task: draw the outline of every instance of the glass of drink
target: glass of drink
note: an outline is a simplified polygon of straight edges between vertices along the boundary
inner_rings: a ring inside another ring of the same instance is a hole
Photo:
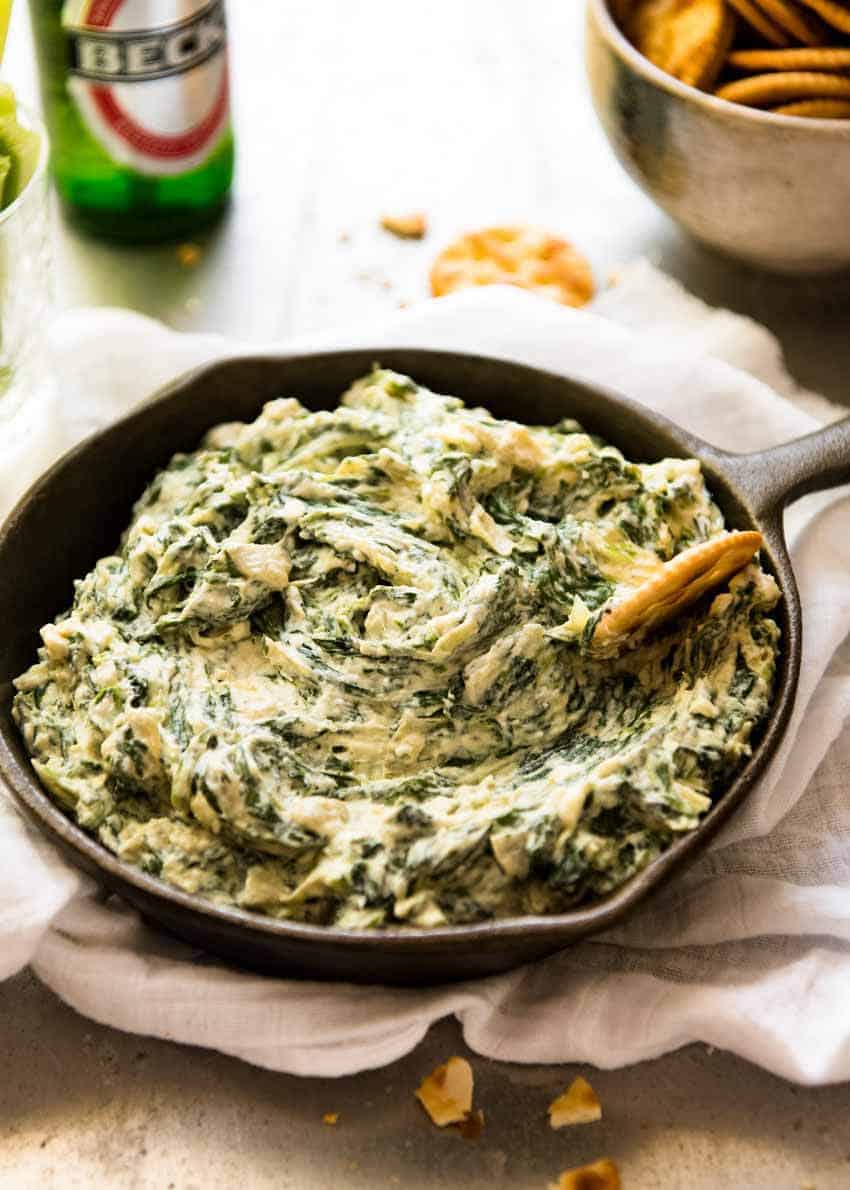
[[[49,146],[44,128],[28,110],[16,104],[13,91],[0,82],[0,520],[6,515],[24,488],[63,448],[60,402],[52,393],[46,358],[46,330],[52,299],[49,240],[47,167]]]
[[[51,300],[47,176],[48,144],[43,125],[20,105],[0,115],[0,168],[4,193],[9,201],[0,212],[0,431],[7,435],[10,421],[28,394],[34,390],[44,358],[42,342]],[[0,108],[7,97],[0,91]]]

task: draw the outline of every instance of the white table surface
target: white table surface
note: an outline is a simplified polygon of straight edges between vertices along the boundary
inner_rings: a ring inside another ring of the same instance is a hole
[[[636,256],[647,255],[706,300],[753,315],[781,336],[790,369],[802,383],[850,405],[850,307],[847,284],[775,280],[733,267],[687,242],[617,168],[595,123],[583,80],[580,0],[359,0],[229,0],[239,162],[233,209],[222,226],[197,240],[203,252],[196,268],[182,267],[173,248],[119,249],[78,237],[55,220],[55,253],[58,302],[131,306],[182,329],[216,330],[259,343],[359,319],[425,296],[428,265],[438,246],[458,230],[497,221],[537,221],[568,236],[589,255],[600,281]],[[626,1071],[590,1074],[607,1110],[604,1123],[554,1134],[545,1123],[545,1105],[576,1073],[572,1067],[524,1067],[474,1060],[488,1125],[480,1142],[466,1142],[433,1130],[411,1097],[419,1078],[452,1052],[465,1052],[455,1025],[445,1022],[408,1058],[389,1069],[340,1080],[301,1080],[260,1071],[219,1055],[120,1034],[82,1019],[25,973],[0,988],[0,1186],[156,1188],[291,1187],[302,1190],[383,1186],[544,1188],[560,1169],[605,1154],[619,1159],[627,1190],[661,1187],[838,1190],[850,1186],[850,1092],[846,1086],[815,1090],[793,1087],[727,1055],[696,1047]],[[25,6],[18,0],[3,72],[25,100],[37,96]],[[432,230],[423,244],[399,242],[376,227],[382,211],[426,210]],[[325,1111],[341,1113],[336,1129],[320,1124]]]

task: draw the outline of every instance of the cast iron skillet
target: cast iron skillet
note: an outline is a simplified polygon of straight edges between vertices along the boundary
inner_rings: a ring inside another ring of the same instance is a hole
[[[801,651],[801,618],[798,594],[783,536],[782,513],[785,505],[806,493],[850,481],[850,419],[773,450],[745,456],[723,453],[628,399],[588,387],[564,377],[496,359],[415,349],[372,349],[294,356],[238,358],[203,367],[180,379],[136,411],[76,447],[52,467],[21,500],[0,531],[0,771],[25,811],[74,863],[139,909],[151,921],[205,950],[238,964],[280,974],[399,984],[430,984],[495,973],[534,959],[613,925],[702,847],[747,795],[778,745],[788,721],[797,683]],[[417,932],[395,929],[361,932],[291,923],[205,903],[123,863],[72,823],[41,790],[10,714],[11,680],[33,662],[40,627],[71,603],[73,580],[87,572],[98,558],[112,551],[147,480],[178,450],[192,450],[209,426],[227,420],[253,420],[265,400],[283,394],[296,396],[312,409],[332,408],[350,381],[365,373],[376,359],[432,388],[487,407],[496,416],[546,424],[570,415],[636,460],[652,461],[666,455],[698,457],[730,527],[762,531],[767,561],[784,594],[777,612],[782,631],[782,652],[774,707],[746,768],[718,798],[702,824],[608,897],[559,915],[517,918]]]

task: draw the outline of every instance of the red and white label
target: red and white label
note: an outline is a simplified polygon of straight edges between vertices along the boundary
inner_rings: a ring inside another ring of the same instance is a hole
[[[229,106],[226,37],[223,0],[66,0],[61,18],[69,39],[72,65],[67,85],[90,132],[115,160],[146,175],[165,176],[183,173],[204,163],[229,125]]]

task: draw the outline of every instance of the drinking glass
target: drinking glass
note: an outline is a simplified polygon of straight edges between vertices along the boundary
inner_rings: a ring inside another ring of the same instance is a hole
[[[44,365],[44,338],[52,299],[48,224],[47,137],[43,126],[27,109],[18,105],[18,121],[40,137],[40,148],[36,167],[26,187],[10,205],[0,213],[0,436],[11,428],[9,423],[29,396],[36,391]]]

